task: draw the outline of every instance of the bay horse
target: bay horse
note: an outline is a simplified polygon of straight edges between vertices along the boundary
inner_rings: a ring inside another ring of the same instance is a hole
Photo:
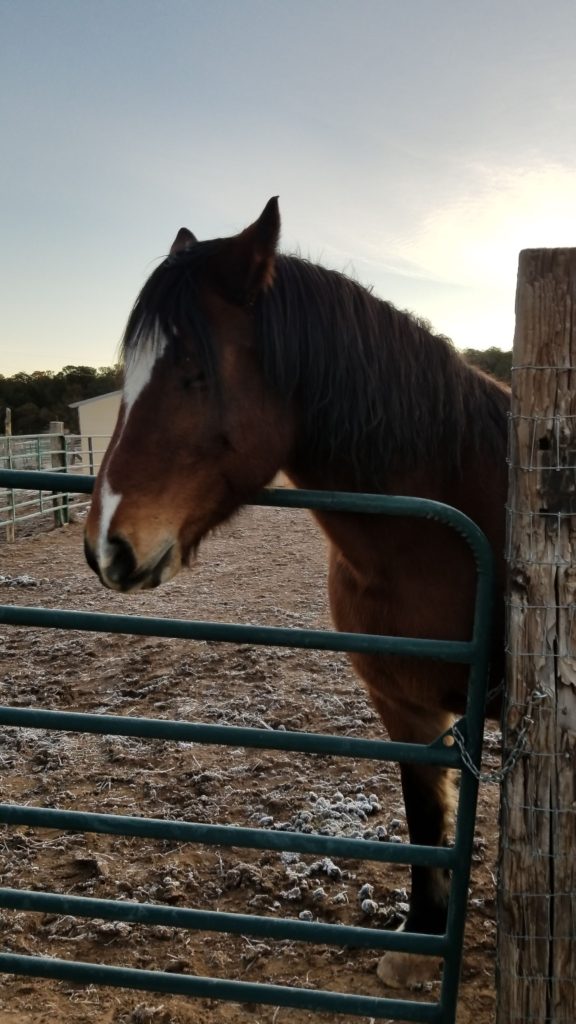
[[[495,551],[499,589],[503,588],[508,389],[465,363],[449,342],[344,275],[276,250],[281,226],[276,197],[249,228],[232,237],[199,242],[188,229],[179,230],[169,255],[147,279],[130,315],[123,342],[124,380],[120,415],[97,479],[86,529],[86,556],[106,587],[125,592],[154,587],[172,578],[194,555],[203,537],[259,492],[282,469],[296,487],[418,496],[454,505],[479,524]],[[343,631],[455,640],[470,639],[476,573],[468,550],[457,533],[436,522],[339,513],[313,513],[329,541],[329,598],[335,626]],[[399,657],[353,654],[351,658],[392,740],[431,743],[464,711],[467,671],[464,666]],[[427,845],[445,844],[453,810],[453,783],[448,770],[409,764],[400,768],[410,841]],[[442,869],[412,867],[409,913],[404,926],[412,932],[444,932],[449,879]],[[377,973],[387,985],[407,985],[430,972],[430,959],[390,951],[381,959]],[[493,640],[493,680],[500,682],[503,656],[501,598]]]

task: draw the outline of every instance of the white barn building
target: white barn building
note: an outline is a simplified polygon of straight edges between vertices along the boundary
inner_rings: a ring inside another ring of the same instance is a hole
[[[80,401],[75,403],[71,403],[71,408],[78,409],[79,429],[82,441],[82,466],[85,473],[95,474],[98,470],[114,429],[120,408],[122,392],[118,390],[113,392]]]

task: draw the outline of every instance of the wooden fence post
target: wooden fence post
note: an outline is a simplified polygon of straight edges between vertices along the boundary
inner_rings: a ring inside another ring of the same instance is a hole
[[[507,689],[504,718],[504,756],[515,750],[520,755],[502,786],[498,911],[498,1024],[567,1024],[576,1018],[576,612],[576,249],[527,250],[520,254],[516,308],[510,454],[508,554],[509,564]]]
[[[6,468],[13,469],[12,456],[12,409],[6,406],[5,413],[5,430],[7,457],[7,461]],[[8,543],[14,542],[15,538],[15,507],[14,509],[15,498],[13,489],[8,489],[7,494],[7,505],[13,520],[6,525],[6,539]]]
[[[49,425],[49,433],[51,437],[51,467],[56,470],[66,471],[66,453],[65,448],[64,425],[62,421],[51,421]],[[54,519],[55,526],[59,527],[65,525],[68,521],[67,496],[54,491],[53,497]]]

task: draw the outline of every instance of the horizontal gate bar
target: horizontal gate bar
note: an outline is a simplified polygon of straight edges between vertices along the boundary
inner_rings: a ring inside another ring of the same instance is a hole
[[[460,641],[446,641],[292,628],[242,625],[238,624],[73,611],[62,609],[47,609],[31,607],[0,606],[0,624],[35,626],[46,628],[63,628],[95,632],[108,632],[173,638],[250,644],[348,652],[387,654],[428,658],[450,662],[469,663],[474,660],[477,650],[476,643]]]
[[[491,570],[492,557],[488,542],[477,524],[458,509],[430,499],[390,495],[280,488],[267,488],[248,504],[289,508],[303,508],[317,511],[358,513],[399,517],[407,516],[437,521],[452,527],[465,538],[475,557],[479,573],[483,575]],[[95,483],[95,477],[87,475],[52,472],[16,470],[0,470],[0,487],[91,494]]]
[[[104,985],[238,1002],[286,1006],[320,1012],[346,1013],[352,1016],[365,1016],[380,1019],[392,1016],[397,1020],[430,1024],[442,1024],[442,1009],[440,1005],[427,1002],[418,1003],[403,1000],[373,997],[258,983],[230,981],[218,978],[195,977],[167,972],[157,972],[138,969],[106,966],[82,962],[4,953],[0,955],[0,972],[63,980],[75,983]]]
[[[153,818],[71,811],[7,804],[0,804],[0,823],[125,836],[139,836],[158,839],[246,848],[328,855],[410,865],[425,865],[450,869],[455,865],[457,850],[450,847],[434,847],[315,835],[231,826],[221,826]]]
[[[9,909],[113,920],[145,925],[162,925],[168,927],[202,930],[240,935],[250,934],[257,937],[350,947],[400,951],[442,957],[448,949],[447,936],[384,930],[355,926],[334,925],[290,919],[276,919],[264,916],[197,910],[129,901],[91,898],[0,887],[0,906]]]
[[[269,487],[248,503],[293,508],[308,508],[324,511],[342,511],[375,514],[407,515],[431,519],[436,518],[456,526],[461,526],[484,539],[479,527],[463,513],[453,507],[430,499],[371,493],[324,490],[313,490]],[[0,469],[0,487],[34,490],[66,491],[90,494],[94,488],[95,476],[85,474],[63,473],[51,471]]]
[[[15,489],[51,491],[91,494],[94,486],[95,477],[89,475],[33,470],[0,469],[0,487]]]
[[[458,746],[445,746],[437,741],[430,745],[374,740],[324,734],[183,722],[175,720],[106,715],[18,708],[0,705],[0,724],[10,726],[156,739],[171,741],[247,747],[350,757],[404,763],[423,763],[446,767],[460,768],[462,763]]]

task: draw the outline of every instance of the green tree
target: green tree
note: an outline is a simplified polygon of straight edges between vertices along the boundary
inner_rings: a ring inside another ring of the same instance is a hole
[[[467,361],[485,372],[506,383],[510,383],[511,379],[512,352],[502,350],[494,346],[485,350],[467,349],[463,352],[464,357]]]
[[[12,408],[12,429],[14,434],[39,433],[46,430],[50,421],[62,421],[67,429],[76,433],[78,426],[76,410],[70,408],[70,404],[116,390],[121,386],[121,370],[120,366],[96,368],[70,365],[58,372],[36,371],[32,373],[18,373],[10,377],[0,376],[0,433],[3,429],[6,407]]]

